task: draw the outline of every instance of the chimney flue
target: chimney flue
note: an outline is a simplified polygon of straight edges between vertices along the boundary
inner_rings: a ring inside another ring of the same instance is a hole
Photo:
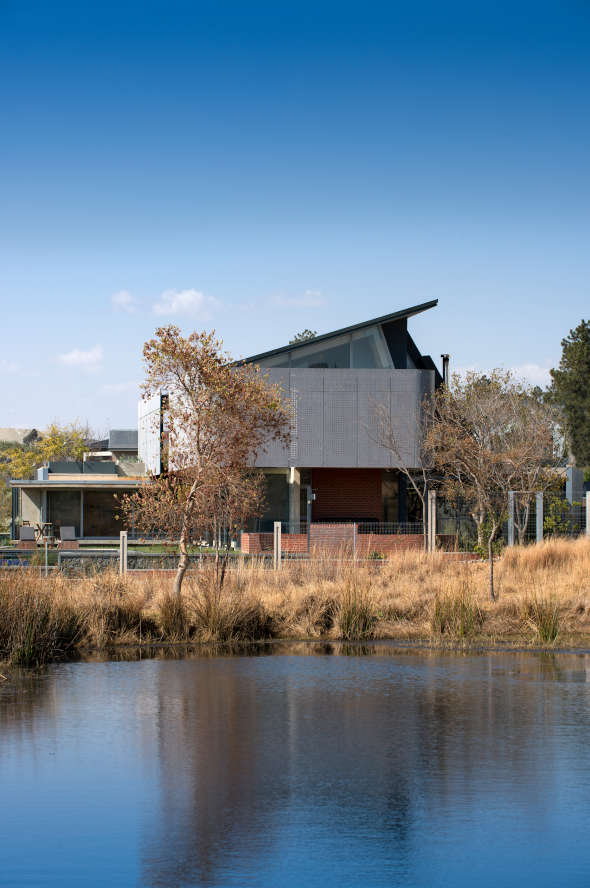
[[[449,358],[450,358],[449,354],[441,354],[442,362],[442,370],[443,382],[447,387],[449,384]]]

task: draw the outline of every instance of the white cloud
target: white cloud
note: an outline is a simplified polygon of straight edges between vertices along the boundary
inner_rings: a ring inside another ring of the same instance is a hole
[[[512,373],[517,377],[533,385],[546,386],[550,384],[551,380],[549,372],[550,368],[541,366],[535,363],[527,363],[510,368]]]
[[[86,351],[76,348],[69,352],[58,355],[58,361],[65,366],[78,367],[88,370],[96,370],[102,362],[103,356],[103,349],[101,345],[97,345]]]
[[[307,289],[302,295],[292,297],[281,294],[276,295],[272,297],[272,303],[277,306],[291,308],[306,308],[319,307],[325,304],[325,300],[320,291],[312,290]]]
[[[549,386],[551,379],[549,372],[550,366],[543,366],[533,362],[531,362],[507,368],[516,378],[532,385],[538,385],[542,387]],[[479,366],[473,366],[453,367],[451,363],[451,373],[455,372],[462,376],[469,372],[485,372],[487,368],[483,368]]]
[[[177,290],[169,289],[162,292],[158,301],[153,304],[153,312],[157,315],[165,316],[182,314],[196,316],[204,320],[209,318],[213,309],[219,308],[220,303],[215,298],[194,289]]]
[[[17,372],[20,366],[15,362],[4,359],[0,359],[0,374],[13,374]]]
[[[121,290],[112,294],[111,299],[112,305],[116,310],[125,312],[129,314],[134,314],[139,304],[139,302],[129,290]]]
[[[139,396],[139,383],[134,380],[132,381],[111,383],[103,384],[101,387],[101,391],[108,394],[120,394],[128,392],[136,392]]]

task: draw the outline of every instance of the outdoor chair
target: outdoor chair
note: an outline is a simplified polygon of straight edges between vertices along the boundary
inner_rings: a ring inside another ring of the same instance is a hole
[[[30,526],[21,526],[19,529],[19,548],[24,549],[32,549],[36,548],[36,539],[35,528]]]
[[[79,548],[79,542],[76,538],[75,527],[71,526],[60,526],[60,540],[57,546],[61,549],[75,549]]]

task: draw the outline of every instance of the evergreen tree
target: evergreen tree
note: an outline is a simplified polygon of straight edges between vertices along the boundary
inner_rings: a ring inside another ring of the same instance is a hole
[[[550,370],[552,379],[551,398],[561,409],[566,429],[568,448],[575,458],[577,466],[590,466],[590,321],[583,321],[562,340],[562,353],[559,368]]]

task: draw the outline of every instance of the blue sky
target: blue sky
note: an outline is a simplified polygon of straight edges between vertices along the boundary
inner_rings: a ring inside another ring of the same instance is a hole
[[[435,357],[450,351],[454,367],[515,367],[537,382],[559,361],[561,337],[590,313],[590,99],[590,4],[584,0],[544,2],[286,3],[40,3],[5,0],[0,5],[0,291],[2,327],[0,373],[5,385],[0,425],[42,426],[51,420],[87,419],[97,430],[135,424],[142,344],[160,323],[176,322],[183,330],[214,327],[234,356],[247,355],[280,345],[305,326],[324,332],[437,297],[439,307],[411,321],[411,330],[421,349]]]

